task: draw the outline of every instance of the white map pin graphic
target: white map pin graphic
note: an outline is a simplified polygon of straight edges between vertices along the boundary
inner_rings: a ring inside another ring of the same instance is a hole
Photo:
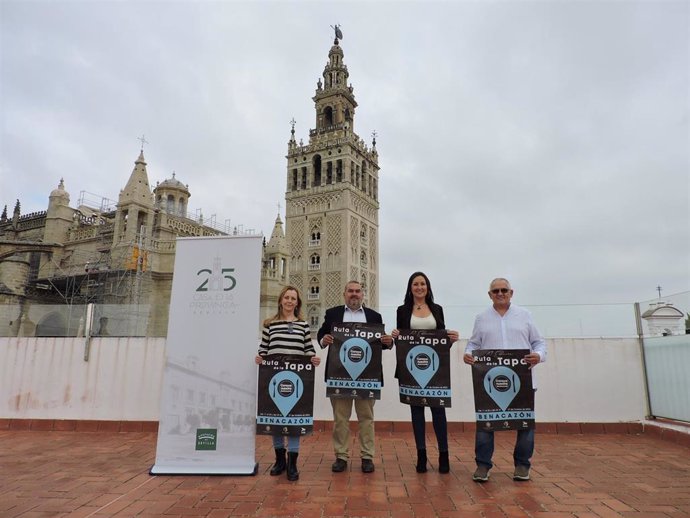
[[[489,395],[499,406],[501,410],[505,411],[519,391],[521,385],[519,376],[510,368],[503,366],[497,366],[489,370],[484,377],[484,386],[485,390]]]
[[[304,389],[301,378],[295,373],[291,371],[282,371],[273,376],[269,383],[269,394],[283,416],[287,416],[292,409],[302,396]]]
[[[406,365],[408,369],[421,388],[425,388],[431,379],[439,369],[439,357],[435,350],[431,346],[414,346],[407,354]]]
[[[360,376],[371,360],[372,354],[370,343],[361,338],[355,337],[347,339],[342,345],[340,352],[340,358],[343,365],[351,377],[352,380],[356,380]]]

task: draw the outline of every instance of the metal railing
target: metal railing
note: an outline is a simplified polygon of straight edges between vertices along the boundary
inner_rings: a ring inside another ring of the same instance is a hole
[[[150,305],[139,304],[26,304],[2,305],[2,313],[6,317],[0,320],[0,336],[74,337],[81,336],[111,336],[120,337],[153,336],[149,327],[150,314]]]

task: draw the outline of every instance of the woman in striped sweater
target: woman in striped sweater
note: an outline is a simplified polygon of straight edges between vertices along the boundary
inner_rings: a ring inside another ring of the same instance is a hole
[[[302,315],[302,301],[298,290],[291,286],[287,286],[280,292],[278,311],[274,316],[264,321],[261,341],[255,361],[259,365],[267,355],[305,355],[311,357],[311,363],[317,367],[320,363],[320,358],[316,356],[312,342],[309,324],[305,321]],[[287,478],[291,481],[298,480],[297,460],[300,440],[300,436],[287,436],[287,460],[285,440],[284,436],[277,434],[273,438],[276,460],[269,474],[273,476],[281,475],[287,468]]]

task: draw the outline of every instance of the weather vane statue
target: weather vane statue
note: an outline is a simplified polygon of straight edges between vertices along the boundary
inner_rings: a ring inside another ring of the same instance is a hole
[[[331,28],[333,28],[335,33],[335,42],[333,43],[337,44],[338,40],[342,40],[343,39],[343,35],[340,29],[340,24],[335,24],[337,25],[331,25]]]

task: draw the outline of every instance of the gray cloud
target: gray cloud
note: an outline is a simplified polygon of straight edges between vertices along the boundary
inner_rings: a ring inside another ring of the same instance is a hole
[[[284,206],[286,145],[292,116],[297,120],[297,137],[307,140],[314,118],[312,97],[333,39],[328,25],[341,22],[345,36],[342,44],[358,102],[355,129],[367,142],[376,129],[381,168],[380,185],[381,305],[399,304],[408,274],[417,269],[426,269],[443,304],[485,304],[487,280],[500,274],[512,277],[521,303],[542,304],[624,301],[651,298],[657,283],[674,292],[690,289],[688,113],[688,5],[684,2],[403,2],[331,3],[291,2],[4,2],[0,6],[1,67],[0,202],[10,207],[20,197],[24,212],[45,209],[48,195],[62,176],[74,202],[82,190],[117,199],[138,154],[137,136],[145,133],[150,143],[145,150],[151,184],[175,174],[192,190],[191,207],[269,234],[280,202]]]

